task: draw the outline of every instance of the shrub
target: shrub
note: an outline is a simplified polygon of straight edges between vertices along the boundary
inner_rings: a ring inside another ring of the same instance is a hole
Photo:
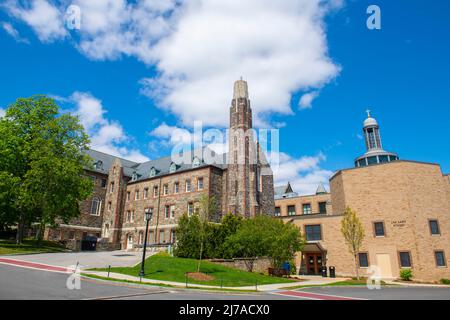
[[[444,278],[439,281],[443,284],[450,285],[450,279],[446,279]]]
[[[400,272],[400,276],[403,281],[410,281],[412,278],[412,270],[410,269],[402,269]]]

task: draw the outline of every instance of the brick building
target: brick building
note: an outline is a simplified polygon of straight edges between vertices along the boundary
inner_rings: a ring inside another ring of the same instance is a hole
[[[202,195],[215,196],[219,209],[213,218],[218,220],[224,214],[230,212],[234,214],[249,217],[259,214],[273,214],[274,204],[273,178],[271,169],[258,143],[254,139],[252,128],[252,112],[249,99],[247,83],[241,79],[234,83],[234,93],[230,108],[229,151],[226,155],[218,155],[208,148],[199,148],[183,152],[176,157],[170,156],[142,163],[137,163],[92,150],[87,151],[95,165],[85,173],[95,181],[94,195],[82,203],[80,217],[67,224],[60,223],[58,228],[46,229],[46,238],[66,241],[69,247],[80,249],[81,240],[89,238],[99,239],[98,244],[102,248],[114,248],[131,249],[143,244],[146,220],[144,218],[146,210],[152,213],[149,230],[149,244],[166,245],[174,243],[178,219],[185,213],[192,216],[199,208],[199,200]]]
[[[299,272],[303,274],[319,274],[322,266],[334,266],[338,275],[355,276],[354,260],[348,250],[341,233],[341,221],[344,210],[348,206],[355,210],[365,229],[365,237],[358,259],[360,274],[365,276],[371,265],[378,266],[382,278],[397,278],[402,268],[411,268],[415,279],[426,281],[437,281],[443,278],[450,278],[449,260],[450,248],[450,185],[449,174],[444,176],[438,164],[399,160],[398,156],[394,153],[384,151],[381,146],[378,123],[369,115],[364,124],[367,152],[355,160],[355,168],[336,171],[330,179],[330,190],[328,194],[321,185],[315,195],[298,196],[289,185],[275,188],[275,215],[287,222],[299,226],[308,241],[302,252],[297,255],[296,261]]]

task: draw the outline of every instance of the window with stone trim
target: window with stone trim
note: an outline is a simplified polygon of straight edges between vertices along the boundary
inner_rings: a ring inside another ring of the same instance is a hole
[[[91,205],[91,209],[90,214],[93,215],[98,216],[100,215],[101,205],[101,199],[98,197],[93,197],[92,200]]]
[[[446,262],[445,255],[443,250],[436,250],[435,252],[435,256],[436,266],[439,267],[444,267],[446,266]]]
[[[318,203],[319,209],[319,213],[321,214],[325,214],[327,213],[327,209],[326,208],[327,202],[320,202]]]
[[[380,221],[381,222],[375,222],[373,223],[374,229],[374,233],[375,237],[384,237],[385,235],[385,231],[384,222]]]
[[[175,205],[171,205],[170,208],[170,216],[171,218],[175,218]]]
[[[110,193],[113,193],[114,191],[114,182],[111,182],[110,185]]]
[[[174,193],[177,194],[179,193],[179,182],[175,182],[174,185]]]
[[[438,220],[434,219],[430,219],[429,222],[430,231],[431,235],[440,235],[440,232]]]
[[[191,182],[190,180],[186,180],[185,185],[185,191],[187,192],[191,192]]]
[[[145,199],[149,198],[148,197],[148,193],[149,189],[148,188],[144,188],[143,197]]]
[[[131,193],[132,192],[128,191],[126,196],[126,200],[129,201],[130,201],[131,195],[130,197]]]
[[[164,184],[163,187],[163,193],[164,195],[168,195],[169,193],[169,186],[168,184]]]
[[[312,212],[311,205],[310,203],[306,203],[302,205],[302,209],[304,215],[313,213]]]
[[[197,185],[198,185],[197,188],[199,190],[203,190],[204,187],[203,178],[198,178]]]
[[[364,252],[363,253],[359,253],[358,256],[359,267],[362,268],[370,267],[369,266],[368,253]]]
[[[170,207],[169,205],[165,205],[164,210],[165,214],[165,218],[168,219],[170,218]]]
[[[295,205],[290,205],[288,206],[287,207],[288,215],[291,216],[296,215],[296,210]]]
[[[275,207],[275,216],[281,216],[281,208],[279,207]]]
[[[309,241],[317,241],[322,240],[322,236],[321,225],[307,225],[305,226],[305,230],[306,240]]]
[[[188,211],[188,215],[189,217],[193,215],[194,211],[194,205],[191,201],[189,204],[188,202],[188,209],[187,207]]]
[[[135,190],[135,200],[139,200],[140,196],[140,192],[137,188],[137,190]]]
[[[158,197],[158,186],[154,186],[153,189],[153,197]]]
[[[400,251],[399,253],[400,267],[405,268],[410,268],[411,266],[411,259],[410,252],[408,251]]]

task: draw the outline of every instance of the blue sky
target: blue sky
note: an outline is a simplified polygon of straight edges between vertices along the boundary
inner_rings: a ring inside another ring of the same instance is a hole
[[[178,128],[191,129],[193,119],[203,120],[207,127],[225,127],[232,93],[232,80],[242,76],[248,81],[257,127],[280,127],[281,166],[275,177],[278,183],[293,181],[295,189],[302,193],[312,192],[318,182],[325,182],[333,171],[353,166],[353,159],[364,152],[364,143],[360,136],[366,108],[370,109],[380,125],[384,149],[398,153],[402,159],[440,163],[445,174],[450,172],[449,132],[447,125],[450,114],[450,32],[450,2],[436,0],[432,5],[424,1],[334,1],[303,7],[303,1],[289,0],[289,4],[303,10],[297,16],[283,7],[270,8],[271,4],[261,1],[254,13],[255,19],[233,18],[233,28],[224,30],[219,22],[211,23],[217,12],[234,13],[233,1],[228,1],[225,10],[214,0],[201,7],[200,15],[182,1],[157,0],[145,11],[131,10],[126,2],[110,11],[118,14],[109,16],[101,10],[90,16],[91,8],[82,0],[72,2],[81,6],[81,30],[68,30],[64,25],[63,12],[72,1],[56,1],[34,0],[29,7],[20,2],[7,0],[0,10],[0,108],[4,109],[17,98],[40,94],[49,94],[56,97],[63,108],[80,114],[97,147],[134,160],[152,159],[170,153],[172,133]],[[381,30],[366,29],[366,8],[371,3],[381,7]],[[280,34],[259,34],[268,12],[276,12],[270,30],[287,29],[289,22],[306,21]],[[130,41],[120,36],[134,31],[147,22],[152,32],[140,32]],[[311,93],[316,96],[306,109],[299,106],[300,97]],[[188,7],[177,16],[173,13],[184,6]],[[43,12],[53,20],[39,19]],[[122,20],[127,11],[130,15],[129,20]],[[244,16],[253,17],[250,8]],[[199,28],[207,24],[211,30]],[[275,50],[279,40],[281,50]]]

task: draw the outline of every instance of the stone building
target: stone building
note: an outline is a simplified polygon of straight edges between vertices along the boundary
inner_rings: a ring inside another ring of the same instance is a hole
[[[346,207],[355,210],[364,227],[365,237],[357,261],[361,276],[366,276],[370,266],[377,266],[380,274],[384,278],[397,278],[402,268],[411,268],[415,279],[421,281],[438,281],[444,278],[450,279],[449,259],[450,249],[450,184],[449,175],[443,175],[439,164],[400,160],[396,154],[382,150],[378,124],[370,115],[364,124],[367,153],[355,160],[355,168],[336,171],[330,179],[330,192],[326,194],[321,186],[316,194],[308,196],[297,196],[290,186],[276,187],[275,215],[287,223],[293,223],[299,227],[306,238],[307,242],[302,252],[298,254],[296,262],[298,271],[303,274],[319,274],[322,266],[334,266],[338,275],[355,276],[355,264],[341,233],[341,220]]]
[[[95,181],[94,196],[82,203],[80,217],[67,224],[60,223],[59,227],[46,230],[46,238],[65,241],[68,246],[79,249],[83,239],[92,238],[99,239],[98,244],[102,249],[113,248],[132,249],[143,244],[146,221],[144,212],[152,212],[148,238],[150,244],[163,246],[175,243],[175,232],[179,218],[185,213],[191,215],[199,210],[199,200],[202,195],[214,196],[219,208],[212,218],[218,220],[222,215],[228,213],[250,217],[260,214],[273,215],[274,205],[273,176],[269,165],[252,131],[252,114],[246,81],[238,80],[234,85],[234,93],[230,108],[229,151],[226,155],[218,155],[208,148],[199,148],[186,151],[176,157],[170,156],[142,163],[133,162],[93,150],[87,150],[95,165],[85,173]]]

